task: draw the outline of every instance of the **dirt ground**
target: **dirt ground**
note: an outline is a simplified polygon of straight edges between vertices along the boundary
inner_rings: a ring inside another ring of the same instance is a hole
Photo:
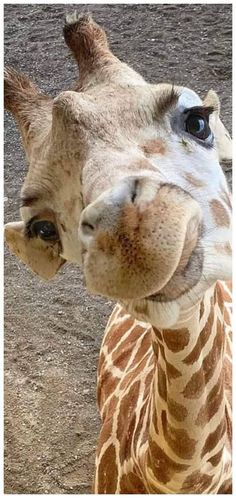
[[[99,417],[96,406],[96,371],[100,345],[105,324],[113,305],[105,299],[86,294],[80,269],[73,265],[65,265],[55,280],[49,283],[40,281],[6,251],[5,258],[5,494],[43,494],[90,493],[93,475],[96,441],[99,428]],[[116,55],[130,64],[151,82],[170,81],[191,87],[203,96],[211,88],[215,89],[221,98],[223,120],[231,132],[231,6],[224,5],[78,5],[77,11],[91,11],[108,32],[111,46]],[[5,5],[5,62],[21,70],[33,78],[44,91],[54,96],[60,91],[69,87],[76,77],[76,66],[68,54],[62,35],[63,18],[65,13],[76,9],[73,5],[15,5]],[[16,127],[11,117],[6,114],[5,127],[5,197],[4,201],[6,221],[19,220],[19,194],[26,171],[26,163]],[[230,180],[231,172],[229,167],[228,175]]]

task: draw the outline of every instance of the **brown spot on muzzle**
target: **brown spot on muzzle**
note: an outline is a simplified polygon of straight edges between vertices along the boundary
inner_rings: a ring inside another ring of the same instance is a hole
[[[127,266],[133,267],[131,266],[137,265],[137,269],[144,270],[147,263],[145,257],[145,253],[140,242],[140,228],[142,221],[142,215],[134,205],[127,205],[123,210],[122,215],[119,220],[118,228],[113,232],[101,230],[97,237],[98,249],[109,255],[113,255],[117,254],[121,259],[121,262]]]
[[[153,139],[148,141],[141,147],[146,155],[149,156],[155,155],[159,154],[164,155],[166,151],[166,149],[165,145],[163,141],[159,139]]]
[[[215,199],[211,200],[209,204],[210,204],[211,211],[215,222],[217,226],[222,227],[229,227],[230,225],[230,217],[224,206],[222,204],[218,199]]]
[[[228,242],[224,244],[220,243],[215,243],[214,246],[217,252],[219,252],[221,254],[231,256],[232,254],[232,248],[230,243]]]
[[[190,173],[186,173],[184,176],[184,177],[188,182],[191,186],[198,188],[204,187],[205,185],[205,184],[200,178],[196,178],[195,176]]]

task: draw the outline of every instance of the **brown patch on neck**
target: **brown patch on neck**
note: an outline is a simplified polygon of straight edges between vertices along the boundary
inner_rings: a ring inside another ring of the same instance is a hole
[[[222,402],[224,393],[224,392],[223,378],[221,374],[220,376],[217,383],[211,390],[208,395],[205,403],[201,408],[198,414],[196,421],[196,425],[203,427],[205,426],[218,411]]]
[[[200,471],[196,471],[186,478],[180,490],[180,494],[182,492],[185,494],[203,494],[206,489],[208,488],[212,481],[213,477],[213,476],[201,473]]]
[[[154,441],[150,441],[149,447],[148,454],[147,464],[149,468],[151,468],[156,479],[160,482],[165,484],[170,481],[174,474],[178,472],[182,472],[188,470],[189,465],[179,463],[174,461],[174,460],[167,456],[163,449],[158,446]]]
[[[165,145],[163,141],[159,139],[153,139],[148,141],[143,145],[141,147],[145,154],[145,155],[150,156],[158,154],[164,155],[166,153],[166,149]]]
[[[166,360],[164,346],[160,343],[158,344],[160,353],[162,356],[164,360],[166,368],[166,373],[168,382],[171,382],[172,379],[175,379],[181,376],[182,374],[181,372],[170,363]]]
[[[131,494],[129,493],[136,494],[147,494],[147,491],[142,480],[140,478],[135,472],[131,471],[127,473],[126,473],[121,477],[120,484],[120,494]]]
[[[129,335],[126,341],[123,337],[127,330],[129,330],[132,326],[134,322],[134,319],[130,316],[127,317],[127,318],[119,323],[114,322],[110,328],[109,335],[106,341],[107,350],[108,354],[112,352],[114,348],[114,345],[120,343],[120,347],[123,347],[124,343],[125,343],[125,347],[126,349],[131,342],[131,339]]]
[[[183,459],[187,459],[191,458],[194,454],[196,445],[196,441],[188,436],[187,430],[181,429],[176,428],[170,424],[167,418],[167,414],[165,410],[163,410],[161,415],[163,431],[165,439],[168,444],[173,451],[176,455]]]
[[[153,327],[153,329],[154,333],[158,340],[159,341],[161,341],[162,343],[163,339],[162,334],[160,330],[159,330],[155,327]]]
[[[166,375],[159,363],[158,365],[158,391],[161,398],[165,401],[167,401],[167,390]]]
[[[186,173],[184,176],[184,177],[188,182],[191,185],[197,188],[200,188],[206,186],[206,184],[201,180],[190,173]]]
[[[219,451],[213,456],[207,460],[208,462],[212,464],[212,466],[216,467],[220,462],[222,458],[223,448]]]
[[[213,299],[212,299],[210,312],[206,323],[200,334],[196,343],[191,352],[184,358],[183,363],[190,365],[197,361],[199,359],[201,352],[203,348],[207,342],[211,334],[214,320],[214,312],[213,308],[214,304]]]
[[[104,453],[98,465],[99,483],[97,493],[109,493],[114,494],[116,493],[118,477],[118,470],[116,464],[116,452],[114,444],[110,444]]]
[[[187,416],[188,414],[188,412],[185,406],[173,400],[168,397],[167,403],[168,411],[173,418],[179,422],[183,422]]]
[[[182,376],[182,373],[176,368],[173,365],[166,361],[166,369],[168,381],[171,382],[172,379],[175,379]]]
[[[212,199],[209,204],[215,222],[217,226],[222,227],[229,227],[230,225],[230,217],[228,213],[225,208],[219,200],[216,199]]]
[[[224,335],[222,330],[222,326],[219,320],[217,322],[217,331],[211,349],[204,359],[201,368],[196,372],[192,376],[190,380],[187,384],[183,392],[184,397],[191,399],[195,399],[200,397],[206,385],[212,377],[214,373],[216,368],[218,367],[218,363],[222,355],[222,349],[224,345]]]
[[[232,479],[230,478],[228,479],[226,479],[228,480],[224,482],[218,490],[217,494],[228,494],[232,495]]]
[[[133,408],[137,406],[140,393],[140,381],[138,380],[131,385],[129,390],[126,390],[121,400],[119,407],[119,412],[117,420],[117,428],[116,435],[117,439],[121,442],[119,456],[121,465],[122,465],[127,457],[128,459],[131,455],[131,451],[133,442],[133,435],[136,422],[136,416]],[[128,430],[124,430],[124,428],[128,428]]]
[[[186,347],[189,342],[190,336],[188,329],[185,328],[177,330],[173,330],[169,329],[163,330],[163,338],[164,342],[169,350],[173,352],[178,352],[182,350]]]
[[[205,454],[213,450],[221,439],[226,431],[226,422],[225,417],[224,417],[215,430],[216,431],[211,432],[207,438],[205,443],[202,449],[201,456],[201,458],[203,458]]]

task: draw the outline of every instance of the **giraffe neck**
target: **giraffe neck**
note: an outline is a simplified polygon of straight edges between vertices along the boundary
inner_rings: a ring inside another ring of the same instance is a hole
[[[161,493],[202,493],[211,491],[218,487],[224,472],[225,461],[227,457],[225,453],[226,431],[225,402],[223,364],[225,341],[223,321],[223,316],[217,301],[216,288],[212,287],[205,295],[201,303],[195,306],[176,328],[161,330],[153,328],[152,335],[153,348],[156,359],[153,381],[152,394],[150,398],[150,422],[147,457],[147,481],[151,492],[157,482]]]

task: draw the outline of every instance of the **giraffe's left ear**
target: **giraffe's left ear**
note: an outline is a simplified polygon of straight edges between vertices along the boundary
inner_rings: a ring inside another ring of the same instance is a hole
[[[220,118],[220,101],[218,95],[213,90],[209,90],[203,102],[205,106],[212,106],[214,109],[213,113],[210,116],[210,126],[214,134],[216,142],[218,152],[219,156],[219,161],[224,160],[232,160],[232,140],[227,130],[223,124]]]

